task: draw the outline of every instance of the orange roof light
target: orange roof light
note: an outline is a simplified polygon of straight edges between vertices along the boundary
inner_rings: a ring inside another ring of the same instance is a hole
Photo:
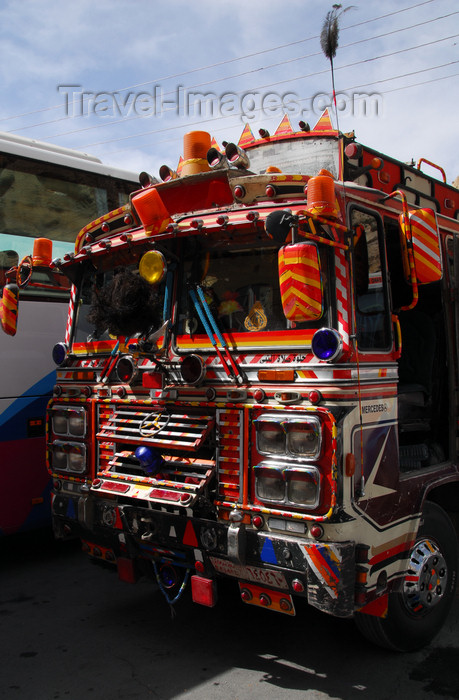
[[[211,138],[209,133],[204,131],[191,131],[184,135],[184,159],[181,170],[181,176],[191,175],[197,173],[209,171],[210,169],[207,159],[207,153],[211,146]]]
[[[47,266],[51,263],[52,257],[52,240],[45,238],[38,238],[34,240],[33,253],[33,258],[32,258],[34,266]]]

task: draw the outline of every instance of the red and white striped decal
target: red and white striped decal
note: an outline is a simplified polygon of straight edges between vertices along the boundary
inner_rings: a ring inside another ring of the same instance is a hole
[[[64,341],[68,347],[70,343],[70,339],[71,327],[76,297],[76,287],[72,284],[70,292],[70,297],[68,311],[67,322]]]
[[[349,320],[348,307],[349,307],[347,290],[346,263],[344,251],[337,248],[335,261],[336,285],[338,321],[338,329],[343,339],[343,348],[346,352],[349,348]]]

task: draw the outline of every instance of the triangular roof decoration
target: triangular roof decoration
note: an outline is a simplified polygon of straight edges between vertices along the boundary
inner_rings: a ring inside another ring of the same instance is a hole
[[[211,148],[214,148],[220,152],[222,152],[222,150],[220,146],[216,140],[215,137],[212,137],[211,142]]]
[[[184,160],[182,156],[180,156],[180,157],[176,172],[177,172],[177,175],[180,176],[183,165]]]
[[[287,114],[285,114],[283,118],[275,132],[276,137],[277,136],[284,135],[291,135],[293,134],[293,130],[291,125],[290,120]]]
[[[316,124],[311,131],[317,132],[317,131],[321,132],[326,131],[334,131],[329,112],[327,107],[324,111]]]
[[[238,144],[242,149],[246,147],[255,141],[255,139],[249,124],[247,123],[245,126],[240,138]]]

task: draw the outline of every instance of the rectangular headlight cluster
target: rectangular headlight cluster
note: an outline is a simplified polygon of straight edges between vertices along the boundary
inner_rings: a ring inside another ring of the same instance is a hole
[[[255,481],[255,490],[257,499],[263,502],[275,503],[300,507],[307,509],[314,509],[319,505],[320,497],[320,472],[314,465],[299,467],[265,461],[254,467]]]
[[[86,445],[82,443],[70,442],[65,442],[55,441],[51,446],[51,466],[53,471],[57,471],[70,473],[81,474],[86,472],[87,468],[86,449]]]
[[[62,407],[54,406],[51,413],[52,430],[55,435],[66,437],[83,438],[86,433],[86,412],[83,407],[71,406]]]
[[[261,454],[266,455],[295,457],[312,460],[317,459],[320,455],[322,439],[321,426],[318,416],[290,416],[270,414],[264,414],[255,419],[257,451]]]

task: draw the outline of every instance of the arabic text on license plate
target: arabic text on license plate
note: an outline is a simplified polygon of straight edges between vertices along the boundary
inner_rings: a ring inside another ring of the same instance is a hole
[[[230,576],[245,580],[278,588],[288,589],[288,585],[285,576],[280,572],[268,569],[264,569],[259,567],[238,565],[232,562],[211,557],[212,563],[217,572]]]

